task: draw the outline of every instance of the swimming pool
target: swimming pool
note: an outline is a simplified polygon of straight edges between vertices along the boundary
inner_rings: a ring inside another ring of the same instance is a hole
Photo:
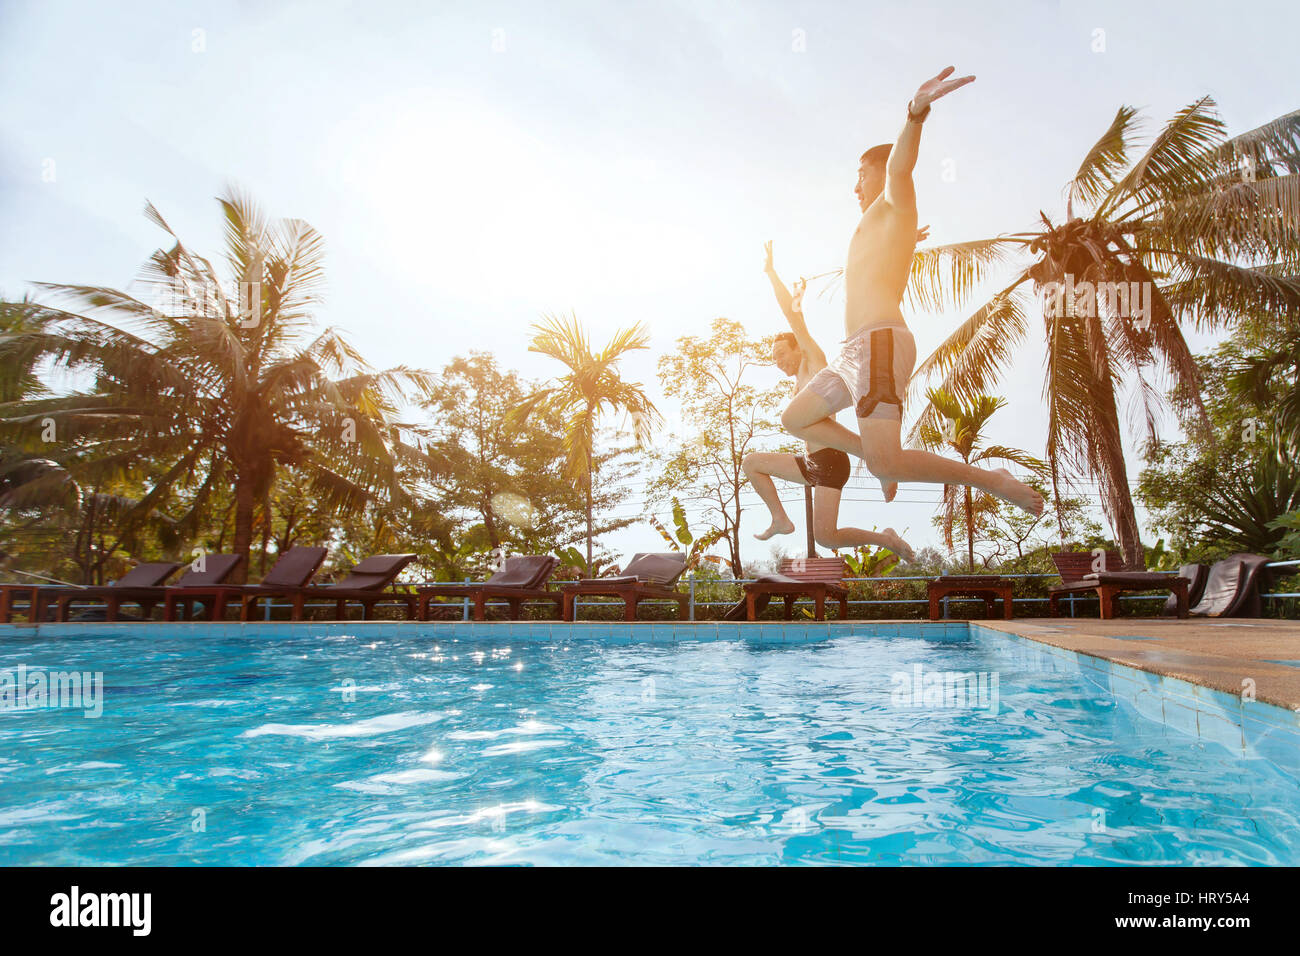
[[[1085,673],[1033,645],[961,625],[892,627],[866,623],[775,627],[784,640],[688,640],[670,626],[388,625],[74,626],[31,633],[12,627],[0,639],[0,672],[103,672],[103,699],[56,709],[29,698],[27,709],[0,711],[0,864],[855,864],[1300,864],[1300,787],[1293,769],[1156,721]]]

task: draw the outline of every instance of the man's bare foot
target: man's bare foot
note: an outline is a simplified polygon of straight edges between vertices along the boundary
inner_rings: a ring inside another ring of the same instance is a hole
[[[895,481],[886,481],[882,479],[881,484],[884,500],[887,503],[892,502],[896,495],[898,488],[898,483]]]
[[[910,564],[916,559],[912,548],[891,528],[886,528],[881,534],[885,539],[884,546]]]
[[[1002,492],[993,492],[998,496],[1035,516],[1041,515],[1044,507],[1044,502],[1042,498],[1034,489],[1018,480],[1005,468],[992,469],[992,473],[1002,477],[1004,486]]]
[[[792,533],[795,529],[795,525],[788,518],[782,519],[774,519],[769,528],[762,532],[753,535],[758,540],[766,540],[775,535],[780,534],[787,534]]]

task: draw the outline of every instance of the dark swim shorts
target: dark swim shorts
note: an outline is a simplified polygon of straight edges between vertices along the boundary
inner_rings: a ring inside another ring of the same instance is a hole
[[[838,449],[827,448],[803,455],[796,455],[795,460],[804,478],[810,485],[828,487],[838,490],[843,488],[850,477],[851,467],[849,456]]]

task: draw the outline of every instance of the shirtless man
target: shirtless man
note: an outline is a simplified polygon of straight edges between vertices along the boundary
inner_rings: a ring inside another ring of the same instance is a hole
[[[914,256],[918,220],[912,172],[917,159],[921,130],[934,101],[975,80],[973,76],[949,79],[954,70],[950,67],[921,85],[907,108],[907,118],[895,144],[873,147],[861,156],[856,194],[863,214],[851,240],[844,276],[846,304],[846,340],[840,353],[803,388],[783,413],[783,423],[788,432],[818,445],[861,455],[870,471],[881,481],[886,501],[892,500],[900,481],[974,486],[1036,515],[1044,508],[1041,496],[1005,469],[988,470],[901,445],[901,404],[916,361],[916,347],[899,308]],[[833,420],[835,411],[854,406],[860,434],[856,434]]]
[[[741,464],[755,490],[767,505],[772,517],[770,527],[754,536],[763,541],[774,535],[793,532],[795,527],[783,507],[772,479],[776,477],[814,488],[813,527],[816,543],[828,548],[850,548],[862,545],[883,546],[908,561],[914,560],[912,550],[891,527],[880,533],[837,525],[842,489],[850,476],[851,466],[849,456],[843,451],[807,441],[805,454],[750,453]],[[765,243],[765,271],[791,330],[777,336],[772,349],[773,362],[786,374],[795,376],[797,389],[802,389],[812,377],[827,366],[825,355],[809,333],[800,307],[806,283],[800,278],[792,295],[773,269],[772,242]]]

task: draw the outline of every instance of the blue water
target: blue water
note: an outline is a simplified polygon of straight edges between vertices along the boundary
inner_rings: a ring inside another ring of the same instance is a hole
[[[1080,676],[1042,671],[990,641],[946,642],[860,636],[792,647],[719,642],[667,646],[456,642],[409,634],[381,637],[172,637],[158,627],[85,639],[9,637],[0,642],[0,665],[103,671],[107,689],[100,719],[67,708],[0,712],[0,864],[969,864],[1294,864],[1300,863],[1300,791],[1296,782],[1263,760],[1248,760],[1138,717]],[[998,673],[998,708],[913,706],[894,697],[893,673],[912,673],[922,669]]]

